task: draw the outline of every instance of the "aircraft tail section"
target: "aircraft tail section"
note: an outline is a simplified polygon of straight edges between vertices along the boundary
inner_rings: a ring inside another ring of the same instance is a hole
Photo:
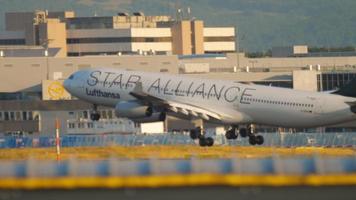
[[[354,80],[349,81],[349,83],[345,85],[345,86],[334,92],[332,93],[335,94],[336,94],[349,97],[355,97],[356,99],[356,78],[352,79]]]

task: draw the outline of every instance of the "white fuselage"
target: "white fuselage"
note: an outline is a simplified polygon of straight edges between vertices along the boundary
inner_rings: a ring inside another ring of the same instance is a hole
[[[136,100],[130,93],[135,87],[137,82],[141,82],[143,87],[143,92],[163,100],[200,108],[216,113],[219,113],[222,117],[219,123],[232,125],[237,124],[258,124],[282,127],[300,128],[307,127],[316,127],[335,124],[355,120],[356,114],[350,111],[350,106],[345,102],[356,102],[355,98],[346,97],[332,94],[300,91],[289,89],[255,85],[243,84],[232,81],[201,79],[193,78],[183,75],[175,75],[163,73],[154,73],[130,71],[104,68],[90,69],[76,72],[72,77],[66,80],[64,84],[67,90],[73,95],[81,99],[98,105],[102,105],[114,107],[120,101]]]

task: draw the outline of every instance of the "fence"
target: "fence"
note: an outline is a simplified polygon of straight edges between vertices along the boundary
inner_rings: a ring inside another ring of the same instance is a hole
[[[124,146],[147,145],[180,145],[182,144],[187,145],[196,143],[187,135],[177,134],[159,134],[155,135],[66,135],[61,137],[61,146],[66,147],[91,146],[98,146],[119,145]],[[265,139],[264,146],[288,147],[309,146],[332,147],[356,147],[356,132],[350,132],[348,133],[287,133],[283,134],[277,133],[262,133]],[[55,145],[55,136],[23,137],[7,136],[0,138],[0,148],[38,147],[50,147]],[[237,140],[228,140],[222,135],[214,136],[215,144],[222,145],[232,145],[249,146],[248,139],[239,137]]]
[[[268,175],[303,175],[318,174],[322,175],[333,174],[350,174],[356,172],[356,161],[355,157],[323,157],[315,156],[313,157],[302,157],[290,158],[280,157],[258,158],[210,159],[201,159],[165,160],[156,159],[140,160],[123,160],[114,158],[106,160],[82,160],[72,159],[60,162],[44,160],[8,161],[2,161],[0,167],[0,178],[9,177],[67,177],[122,176],[168,175],[173,174],[241,174]]]

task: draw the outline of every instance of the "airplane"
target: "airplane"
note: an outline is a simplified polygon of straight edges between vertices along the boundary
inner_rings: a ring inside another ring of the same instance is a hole
[[[97,106],[101,105],[115,108],[115,115],[119,117],[128,118],[138,123],[164,121],[167,114],[185,119],[199,119],[203,121],[223,125],[230,128],[226,130],[225,135],[227,139],[235,139],[239,136],[247,137],[251,145],[260,145],[264,144],[264,138],[256,133],[253,128],[253,124],[292,128],[307,128],[327,126],[356,120],[356,79],[341,89],[327,93],[323,92],[310,92],[276,87],[242,83],[235,81],[191,78],[186,75],[132,71],[107,68],[92,68],[80,70],[72,74],[63,83],[65,89],[75,97],[93,104],[93,111],[89,117],[95,121],[100,119],[100,115],[97,111]],[[190,131],[190,138],[199,140],[199,146],[213,146],[215,140],[211,137],[206,137],[200,126]]]

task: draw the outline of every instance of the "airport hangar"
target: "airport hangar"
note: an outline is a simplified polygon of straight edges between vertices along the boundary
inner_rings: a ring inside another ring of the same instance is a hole
[[[272,57],[258,58],[247,58],[244,53],[236,52],[235,27],[204,27],[203,21],[193,20],[175,21],[168,16],[145,16],[139,12],[131,16],[125,13],[120,13],[116,16],[104,17],[76,17],[74,12],[58,12],[36,11],[23,13],[7,13],[5,18],[6,22],[6,30],[0,33],[0,80],[0,133],[53,134],[55,118],[61,120],[61,132],[65,134],[96,133],[125,133],[140,132],[139,128],[129,120],[116,118],[112,109],[100,108],[102,119],[98,122],[92,122],[88,117],[92,105],[77,100],[69,95],[61,85],[64,79],[77,70],[94,67],[107,67],[134,70],[185,74],[195,77],[233,80],[313,91],[331,90],[340,87],[356,76],[356,58],[355,54],[315,55],[309,53],[306,46],[281,47],[272,49]],[[184,127],[193,128],[192,123],[182,120],[168,119],[166,128],[170,131]],[[339,126],[347,130],[353,129],[354,125],[351,123]],[[153,131],[161,131],[163,124],[157,126]],[[146,127],[142,132],[149,132],[150,126]]]

